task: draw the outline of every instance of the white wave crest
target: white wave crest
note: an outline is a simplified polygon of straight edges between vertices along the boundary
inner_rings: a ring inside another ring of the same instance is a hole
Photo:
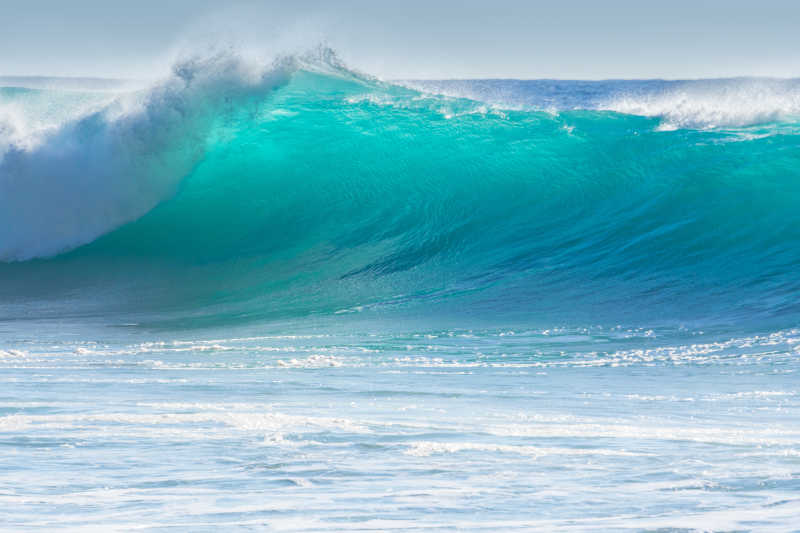
[[[661,118],[660,130],[736,128],[794,120],[800,117],[800,84],[795,80],[735,79],[731,80],[702,80],[670,84],[660,91],[616,95],[598,108],[628,114]]]
[[[0,261],[16,261],[54,255],[89,242],[119,226],[141,216],[173,192],[180,181],[202,157],[208,133],[221,113],[228,109],[239,108],[285,82],[296,64],[286,59],[277,60],[266,67],[248,62],[230,51],[203,58],[196,58],[177,63],[169,77],[145,90],[115,96],[99,108],[89,109],[58,124],[33,127],[33,119],[14,107],[0,108]]]
[[[531,110],[553,114],[578,110],[613,111],[625,114],[661,118],[660,130],[738,128],[780,122],[794,122],[800,119],[800,79],[733,78],[729,79],[686,80],[616,80],[590,81],[562,80],[425,80],[400,82],[405,86],[424,93],[454,98],[463,98],[489,104],[492,109]]]

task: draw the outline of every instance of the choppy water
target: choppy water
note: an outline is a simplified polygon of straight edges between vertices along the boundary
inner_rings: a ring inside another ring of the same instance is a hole
[[[318,333],[319,327],[287,336],[254,329],[235,332],[243,337],[115,335],[95,340],[16,339],[0,353],[0,447],[0,504],[5,528],[183,529],[197,531],[237,527],[282,531],[397,530],[645,530],[664,529],[791,531],[800,512],[800,392],[797,379],[800,330],[736,337],[692,330],[666,332],[600,328],[537,330],[436,330],[372,333],[363,325],[337,333]]]
[[[800,85],[794,80],[704,80],[692,82],[443,81],[387,84],[346,69],[325,49],[314,57],[284,58],[265,68],[227,54],[178,64],[172,78],[139,89],[93,80],[5,80],[0,89],[0,526],[4,529],[367,531],[796,530],[800,511],[799,309],[800,199]]]

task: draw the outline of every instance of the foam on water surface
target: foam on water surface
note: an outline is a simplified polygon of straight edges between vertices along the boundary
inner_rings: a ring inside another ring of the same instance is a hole
[[[729,338],[694,330],[645,336],[632,330],[576,332],[562,327],[543,330],[428,330],[399,333],[254,334],[253,330],[137,341],[128,334],[107,335],[94,341],[45,341],[20,338],[2,348],[7,357],[0,358],[0,442],[9,452],[0,459],[0,498],[9,527],[127,529],[132,528],[317,530],[404,530],[409,527],[436,528],[582,531],[587,528],[626,529],[679,528],[786,530],[796,509],[800,390],[797,385],[796,329]],[[638,356],[624,365],[585,365],[581,361],[612,357],[641,342],[671,357],[656,361]],[[552,357],[554,364],[531,365]]]
[[[792,530],[800,508],[800,415],[799,358],[800,170],[797,80],[602,81],[596,82],[493,80],[388,83],[347,69],[330,50],[255,62],[231,51],[178,62],[169,76],[154,83],[113,83],[106,80],[0,79],[0,474],[0,530],[56,530],[487,531]]]

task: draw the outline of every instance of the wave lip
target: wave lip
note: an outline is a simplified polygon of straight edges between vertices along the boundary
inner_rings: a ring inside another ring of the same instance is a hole
[[[293,67],[290,61],[280,60],[265,68],[246,63],[232,53],[221,53],[206,59],[192,59],[176,64],[171,76],[148,89],[125,94],[56,126],[25,129],[25,117],[7,110],[0,119],[0,261],[18,261],[54,255],[91,241],[114,228],[141,216],[174,191],[180,181],[202,157],[208,133],[226,112],[238,112],[286,81]]]

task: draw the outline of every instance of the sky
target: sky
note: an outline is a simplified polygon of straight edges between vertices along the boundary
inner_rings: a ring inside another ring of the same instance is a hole
[[[308,0],[278,1],[143,0],[132,2],[100,0],[0,0],[0,75],[96,76],[147,79],[161,76],[176,58],[225,44],[264,55],[302,51],[323,42],[335,49],[348,65],[383,78],[557,78],[566,79],[731,77],[742,75],[800,77],[800,3],[796,0],[672,0],[668,1],[632,0],[463,0],[459,1],[413,0]]]

